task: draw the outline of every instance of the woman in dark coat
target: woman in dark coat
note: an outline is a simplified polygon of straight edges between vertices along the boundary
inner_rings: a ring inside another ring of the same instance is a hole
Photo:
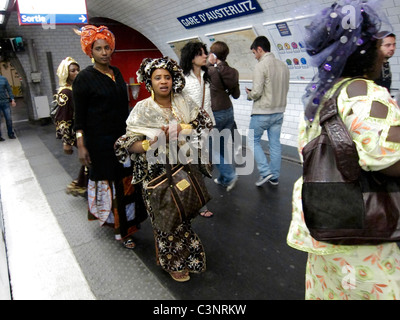
[[[75,127],[80,163],[89,167],[88,199],[89,209],[89,216],[98,219],[101,225],[109,225],[115,228],[115,236],[117,240],[122,240],[125,247],[133,249],[135,244],[131,237],[138,229],[138,224],[146,218],[146,214],[140,194],[140,190],[135,190],[130,183],[131,170],[120,164],[114,153],[114,143],[125,132],[126,126],[125,122],[129,114],[126,84],[118,68],[109,65],[115,46],[115,37],[105,26],[98,27],[88,25],[81,30],[81,43],[83,51],[94,60],[94,64],[81,71],[75,80],[73,86],[73,92],[75,104]]]

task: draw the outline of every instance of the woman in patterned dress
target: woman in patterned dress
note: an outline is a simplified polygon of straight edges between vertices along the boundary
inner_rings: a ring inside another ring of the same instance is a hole
[[[353,2],[355,24],[350,28],[342,28],[347,11],[341,5],[335,4],[314,17],[311,26],[307,28],[306,47],[311,56],[318,60],[319,72],[307,89],[304,97],[305,105],[305,120],[301,123],[299,137],[300,143],[299,148],[300,154],[305,145],[320,134],[319,111],[325,100],[332,96],[343,82],[350,79],[341,90],[338,100],[338,110],[356,145],[362,169],[368,171],[379,171],[387,175],[400,176],[400,108],[391,97],[386,89],[377,85],[372,81],[379,72],[382,60],[379,48],[381,40],[385,33],[380,30],[384,18],[379,15],[374,0],[367,3]],[[292,220],[287,240],[291,247],[308,253],[308,260],[306,268],[306,299],[337,299],[350,300],[373,299],[400,299],[400,252],[397,243],[384,243],[377,245],[362,245],[358,246],[336,245],[318,241],[311,237],[304,221],[301,196],[302,177],[294,184]]]
[[[76,146],[76,141],[74,127],[74,107],[72,91],[72,84],[80,70],[79,64],[72,57],[66,57],[60,64],[57,70],[57,75],[59,79],[59,84],[60,86],[56,95],[55,94],[55,99],[58,106],[54,121],[56,126],[56,138],[62,140],[64,153],[71,155],[73,152],[73,147]],[[87,183],[88,181],[85,166],[81,166],[79,173],[78,178],[72,181],[67,187],[66,192],[75,196],[84,196],[87,189]]]
[[[152,97],[139,102],[133,109],[127,121],[127,133],[116,142],[116,153],[122,163],[130,159],[134,164],[132,183],[136,186],[140,186],[143,190],[150,181],[165,172],[164,165],[157,163],[153,164],[149,162],[146,152],[150,150],[161,154],[169,149],[169,137],[180,133],[182,130],[196,138],[197,143],[201,144],[200,139],[203,129],[211,128],[212,122],[208,115],[188,96],[181,94],[185,81],[182,71],[175,61],[167,58],[156,59],[144,59],[138,72],[138,82],[145,82],[147,89],[152,93]],[[182,282],[190,280],[189,272],[198,273],[205,271],[206,267],[206,258],[202,244],[197,234],[192,230],[190,222],[184,222],[171,232],[164,232],[153,227],[156,244],[157,261],[165,271],[169,273],[174,280]],[[142,192],[152,223],[154,216],[146,192]],[[166,134],[166,145],[159,144],[158,148],[154,144],[159,140],[160,134]],[[200,149],[202,145],[196,145]]]

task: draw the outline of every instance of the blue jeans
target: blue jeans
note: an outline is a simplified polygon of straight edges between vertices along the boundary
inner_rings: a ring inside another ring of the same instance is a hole
[[[249,140],[250,146],[255,146],[253,151],[258,170],[262,177],[272,174],[274,179],[278,179],[280,175],[281,161],[281,147],[280,138],[283,121],[284,113],[275,113],[277,114],[257,115],[252,115],[249,129],[254,130],[254,141]],[[269,163],[268,160],[260,144],[261,138],[265,130],[267,131],[269,143],[270,159]]]
[[[2,101],[1,103],[0,101],[0,125],[1,123],[1,113],[4,116],[7,128],[8,134],[9,137],[14,135],[12,123],[11,113],[11,109],[10,104],[7,100],[6,102]],[[0,138],[1,136],[1,131],[0,133]]]
[[[235,168],[233,164],[233,157],[230,159],[224,159],[224,151],[227,146],[227,141],[224,139],[220,139],[220,149],[218,150],[213,145],[212,152],[212,156],[213,162],[220,173],[218,179],[219,182],[224,185],[228,185],[232,180],[236,178]],[[216,124],[214,127],[216,129],[220,132],[225,129],[232,132],[234,125],[234,114],[232,106],[231,108],[224,110],[217,111],[213,112]]]

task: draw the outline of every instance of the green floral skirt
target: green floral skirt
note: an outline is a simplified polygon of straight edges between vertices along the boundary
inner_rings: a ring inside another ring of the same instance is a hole
[[[400,299],[400,251],[397,243],[387,243],[387,244],[376,246],[359,246],[350,252],[327,255],[317,255],[309,252],[306,273],[306,299],[311,300],[396,300]]]

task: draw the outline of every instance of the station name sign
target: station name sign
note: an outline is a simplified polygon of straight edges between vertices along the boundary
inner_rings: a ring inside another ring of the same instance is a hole
[[[263,12],[263,11],[257,0],[236,0],[224,4],[190,14],[178,18],[179,22],[187,29],[198,27],[205,25],[239,17],[252,14]]]

